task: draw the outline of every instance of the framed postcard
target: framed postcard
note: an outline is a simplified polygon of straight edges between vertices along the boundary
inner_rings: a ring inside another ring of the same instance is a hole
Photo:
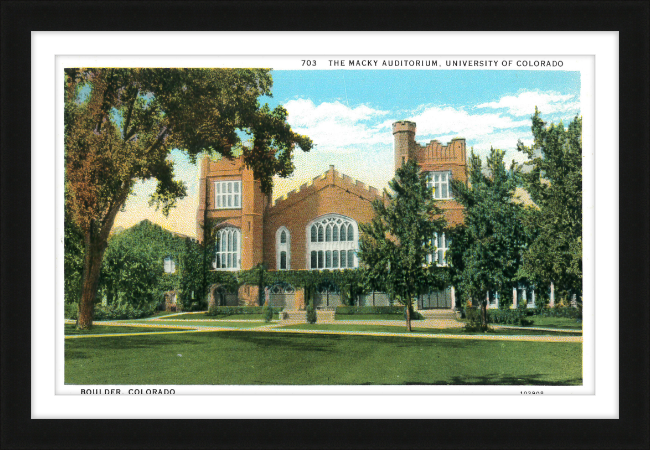
[[[31,418],[39,419],[412,419],[487,419],[619,419],[619,329],[618,232],[619,129],[605,125],[619,120],[618,32],[146,32],[56,32],[32,31],[32,210],[49,220],[33,222],[31,247],[54,265],[33,265],[31,317]]]

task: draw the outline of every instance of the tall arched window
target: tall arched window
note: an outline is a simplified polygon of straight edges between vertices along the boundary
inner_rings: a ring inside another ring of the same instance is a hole
[[[342,269],[359,267],[356,255],[358,248],[358,225],[354,220],[337,214],[330,214],[319,218],[307,225],[307,265],[310,270],[329,269]]]
[[[276,266],[278,270],[290,270],[290,261],[291,257],[290,252],[290,245],[291,239],[289,230],[283,226],[277,230],[276,235]]]
[[[227,227],[217,231],[216,256],[213,267],[218,270],[239,270],[240,266],[240,260],[241,256],[240,251],[240,230],[233,227]]]

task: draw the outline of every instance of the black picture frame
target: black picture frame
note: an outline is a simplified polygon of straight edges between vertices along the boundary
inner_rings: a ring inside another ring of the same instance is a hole
[[[2,75],[1,246],[2,420],[1,448],[305,448],[646,448],[650,445],[649,414],[649,261],[650,197],[649,82],[650,8],[648,2],[505,2],[231,2],[40,2],[2,2]],[[115,420],[108,423],[97,420],[30,420],[30,294],[32,254],[30,230],[31,221],[49,219],[32,216],[30,209],[30,73],[30,32],[35,30],[122,31],[262,30],[457,31],[587,31],[615,30],[619,32],[620,217],[619,221],[620,349],[620,418],[616,420],[451,420],[443,422],[430,420],[344,420],[295,421],[253,420],[206,421],[202,420]]]

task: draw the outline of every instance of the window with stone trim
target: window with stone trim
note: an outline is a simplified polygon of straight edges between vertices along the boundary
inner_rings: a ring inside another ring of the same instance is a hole
[[[215,260],[213,265],[216,270],[232,271],[239,270],[240,266],[240,261],[241,255],[240,251],[241,245],[241,235],[240,230],[234,227],[227,227],[217,231],[217,239]]]
[[[291,238],[289,230],[283,226],[276,231],[276,266],[278,270],[288,270],[291,268],[290,259],[290,246]]]
[[[434,198],[437,199],[452,199],[451,184],[451,171],[436,171],[427,173],[427,187],[433,190]]]
[[[342,269],[358,267],[358,259],[356,255],[358,248],[358,224],[353,220],[342,215],[330,214],[319,218],[308,225],[307,230],[307,254],[308,268],[312,270],[329,269]]]
[[[214,204],[216,209],[241,209],[241,180],[229,180],[227,181],[215,181],[214,184],[215,200]]]

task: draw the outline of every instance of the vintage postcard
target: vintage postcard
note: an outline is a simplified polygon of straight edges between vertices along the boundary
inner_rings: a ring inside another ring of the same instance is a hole
[[[591,394],[594,386],[593,214],[594,154],[594,57],[589,55],[423,54],[355,54],[268,56],[57,56],[56,61],[58,228],[61,241],[57,283],[56,393],[99,398],[106,396],[181,397],[185,394],[256,395],[354,395],[497,394],[514,395]]]
[[[169,393],[181,386],[304,385],[512,385],[542,392],[546,386],[583,386],[582,175],[582,70],[588,68],[589,59],[559,57],[371,56],[294,57],[291,70],[281,58],[213,58],[200,67],[113,66],[100,60],[93,66],[62,65],[64,90],[65,226],[65,391],[91,395],[105,390],[102,385],[149,386],[117,388],[128,393]]]

